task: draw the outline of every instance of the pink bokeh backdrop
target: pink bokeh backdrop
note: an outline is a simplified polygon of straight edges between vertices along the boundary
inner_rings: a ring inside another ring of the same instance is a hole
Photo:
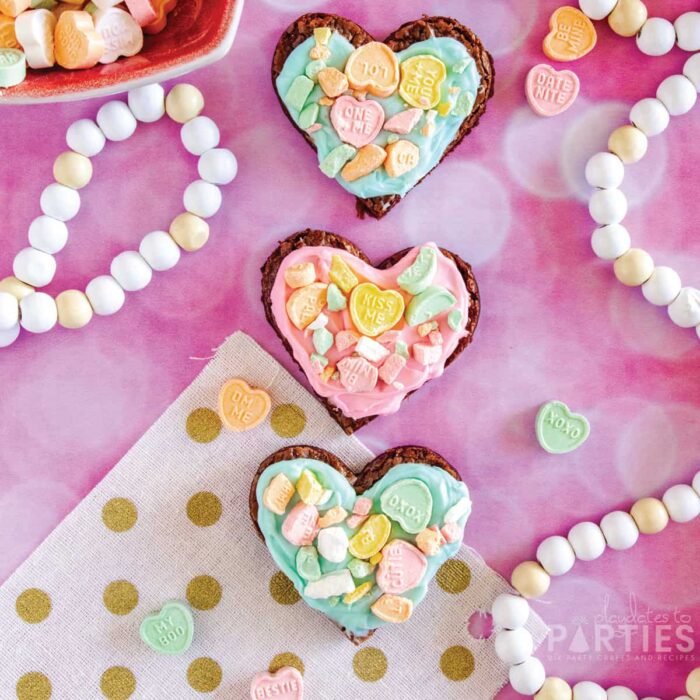
[[[408,401],[397,415],[375,421],[357,435],[373,450],[417,440],[443,453],[459,470],[472,491],[475,505],[466,540],[506,577],[519,561],[533,557],[538,541],[551,534],[565,534],[576,521],[595,518],[693,476],[700,467],[700,347],[695,333],[678,329],[636,291],[619,286],[608,265],[592,256],[583,166],[638,98],[653,95],[660,80],[681,68],[687,56],[676,49],[665,58],[648,58],[599,22],[599,43],[593,53],[571,66],[583,82],[579,100],[566,114],[548,121],[533,116],[521,90],[528,69],[543,59],[540,47],[555,0],[427,0],[416,2],[349,0],[248,0],[235,48],[225,60],[190,77],[206,94],[206,109],[239,159],[239,177],[224,190],[224,208],[213,218],[210,244],[129,298],[118,316],[97,319],[86,329],[23,337],[0,355],[0,581],[5,579],[107,472],[201,369],[203,360],[235,328],[249,332],[303,381],[263,316],[258,269],[277,241],[308,225],[347,235],[377,261],[402,248],[432,239],[472,262],[482,291],[483,312],[475,343],[445,375]],[[423,14],[451,14],[477,31],[496,58],[497,90],[481,125],[435,173],[381,222],[355,219],[353,199],[318,172],[313,154],[283,116],[270,83],[269,61],[279,33],[302,11],[333,11],[353,18],[381,39],[400,23]],[[697,665],[700,639],[699,520],[644,540],[631,553],[608,553],[595,563],[577,565],[535,608],[554,629],[553,642],[539,652],[550,672],[574,680],[630,684],[641,696],[680,696],[686,673]],[[95,161],[95,178],[86,191],[51,291],[84,286],[91,277],[107,272],[112,256],[135,246],[145,232],[165,228],[181,207],[182,190],[196,175],[196,161],[181,148],[176,124],[143,125],[129,144],[109,145]],[[653,139],[647,159],[628,170],[625,187],[632,205],[627,222],[635,243],[649,250],[658,263],[675,266],[688,285],[700,285],[700,210],[697,206],[698,110]],[[56,155],[64,149],[65,128],[75,119],[94,116],[101,100],[64,105],[2,108],[0,276],[10,275],[13,256],[22,247]],[[588,416],[593,428],[589,441],[575,453],[558,457],[545,454],[536,443],[533,425],[538,405],[554,397]],[[690,0],[647,0],[651,13],[671,18],[696,7]]]

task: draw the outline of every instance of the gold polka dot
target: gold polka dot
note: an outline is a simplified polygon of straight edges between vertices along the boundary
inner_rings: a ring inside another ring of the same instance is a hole
[[[133,674],[128,668],[116,666],[108,669],[103,673],[100,682],[100,687],[103,694],[109,700],[126,700],[131,697],[136,688],[136,680]]]
[[[222,680],[222,671],[220,666],[217,662],[210,658],[203,657],[195,660],[190,664],[187,674],[188,682],[193,689],[200,692],[212,692],[218,688]]]
[[[222,512],[222,505],[220,499],[214,494],[210,492],[199,492],[192,496],[187,503],[187,514],[189,519],[196,525],[200,527],[207,527],[213,525],[220,519]]]
[[[456,681],[462,681],[470,677],[474,670],[475,663],[472,653],[466,648],[462,646],[452,646],[443,653],[440,660],[440,667],[442,672],[449,680]]]
[[[383,678],[387,671],[388,665],[387,659],[384,653],[378,648],[369,647],[362,649],[356,653],[353,659],[353,668],[357,676],[362,680],[366,682],[376,682]]]
[[[16,687],[16,692],[18,700],[50,700],[52,693],[52,687],[50,681],[43,673],[35,672],[31,672],[22,676],[18,681]]]
[[[138,604],[139,596],[136,587],[128,581],[124,580],[119,580],[111,583],[104,589],[103,600],[104,604],[108,611],[116,615],[126,615],[133,611]]]
[[[102,512],[102,518],[105,525],[108,529],[118,533],[125,532],[132,528],[135,524],[138,516],[136,507],[131,500],[124,498],[112,498],[104,506]]]
[[[296,669],[303,675],[305,671],[305,666],[301,659],[295,654],[288,652],[277,654],[271,661],[268,669],[270,673],[275,673],[282,668],[287,667],[291,667]]]
[[[194,578],[190,581],[187,587],[186,595],[189,602],[193,608],[204,611],[212,609],[217,606],[221,599],[222,593],[221,584],[214,578],[207,575],[203,575]]]
[[[17,597],[16,602],[16,611],[20,618],[26,622],[32,624],[36,624],[44,621],[50,614],[52,606],[50,596],[42,590],[35,588],[31,588],[26,590]]]
[[[195,442],[202,443],[207,443],[212,441],[219,436],[222,427],[222,423],[218,414],[210,408],[199,408],[191,412],[187,418],[186,429],[188,434]]]
[[[304,429],[306,425],[306,417],[304,412],[297,404],[284,404],[275,408],[272,412],[270,420],[272,428],[277,435],[283,438],[292,438],[298,436]]]
[[[445,591],[454,594],[458,594],[464,591],[471,583],[471,572],[467,564],[460,560],[452,559],[447,561],[441,566],[436,575],[437,584]]]
[[[292,582],[284,573],[280,571],[274,574],[271,578],[269,584],[270,593],[273,599],[278,603],[284,605],[292,605],[296,603],[300,600],[300,596]]]

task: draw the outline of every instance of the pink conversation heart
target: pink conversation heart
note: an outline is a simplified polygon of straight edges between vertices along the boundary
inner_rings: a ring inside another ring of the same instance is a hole
[[[381,131],[385,115],[382,106],[374,100],[368,100],[360,101],[348,95],[337,98],[331,110],[331,122],[341,140],[355,147],[359,148],[372,142]]]
[[[424,113],[423,109],[413,108],[398,113],[386,121],[383,128],[388,131],[403,135],[410,133],[420,120]]]
[[[382,558],[379,564],[376,578],[378,587],[386,593],[397,595],[412,589],[418,585],[425,574],[427,567],[427,560],[423,553],[407,541],[397,539],[386,545],[382,551]]]
[[[251,700],[266,700],[271,697],[277,700],[303,700],[303,680],[299,671],[292,667],[283,667],[275,673],[261,673],[254,676],[251,685]]]
[[[312,544],[318,530],[318,525],[319,515],[315,506],[306,504],[300,501],[294,507],[287,516],[284,521],[282,527],[282,535],[292,544],[296,546],[307,546]]]
[[[337,368],[340,373],[340,381],[347,390],[351,392],[366,392],[371,391],[375,388],[378,378],[378,369],[362,357],[346,357],[337,364]]]
[[[526,81],[526,96],[531,107],[536,114],[547,117],[558,115],[567,110],[577,98],[581,86],[577,75],[569,70],[558,71],[546,64],[538,64],[529,71]]]

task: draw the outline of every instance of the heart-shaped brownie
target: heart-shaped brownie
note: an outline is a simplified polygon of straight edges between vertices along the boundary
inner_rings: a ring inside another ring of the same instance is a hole
[[[469,265],[456,255],[431,243],[399,252],[373,268],[365,254],[349,241],[332,233],[307,229],[281,242],[262,268],[262,296],[267,318],[307,377],[313,389],[348,435],[378,415],[386,415],[398,410],[404,398],[443,371],[471,342],[479,318],[480,306],[478,287]]]
[[[274,453],[262,463],[252,483],[250,494],[250,516],[278,566],[287,575],[305,602],[337,623],[356,645],[362,642],[381,626],[406,622],[426,594],[432,578],[445,561],[456,554],[462,542],[464,527],[472,509],[468,490],[456,471],[439,455],[426,448],[413,446],[394,448],[374,459],[358,474],[353,474],[335,455],[318,448],[297,445]]]
[[[452,151],[479,121],[494,90],[494,63],[475,33],[455,20],[447,17],[427,17],[406,23],[380,43],[354,22],[333,14],[311,13],[298,18],[284,33],[277,44],[272,65],[273,83],[285,113],[317,153],[321,171],[357,197],[358,214],[381,218]]]

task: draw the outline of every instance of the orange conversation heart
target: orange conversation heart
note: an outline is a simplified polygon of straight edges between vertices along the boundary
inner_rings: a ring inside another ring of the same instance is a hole
[[[218,406],[220,416],[227,427],[236,432],[243,432],[254,428],[264,421],[271,409],[271,400],[269,395],[265,390],[251,388],[243,379],[235,378],[223,385],[220,391]]]
[[[350,85],[354,90],[365,91],[379,97],[390,97],[398,87],[400,78],[398,57],[386,44],[378,42],[370,42],[359,47],[351,54],[346,63],[345,72]]]
[[[550,32],[545,38],[543,44],[543,51],[552,60],[565,62],[579,59],[589,53],[594,47],[597,41],[597,33],[590,19],[578,9],[570,6],[565,6],[557,9],[550,18]]]
[[[87,11],[66,11],[60,15],[55,31],[55,46],[56,62],[61,66],[68,69],[81,69],[93,67],[98,63],[104,52],[105,44],[100,34],[95,29],[92,17]]]
[[[5,48],[22,49],[17,39],[15,31],[15,19],[0,13],[0,48]]]

